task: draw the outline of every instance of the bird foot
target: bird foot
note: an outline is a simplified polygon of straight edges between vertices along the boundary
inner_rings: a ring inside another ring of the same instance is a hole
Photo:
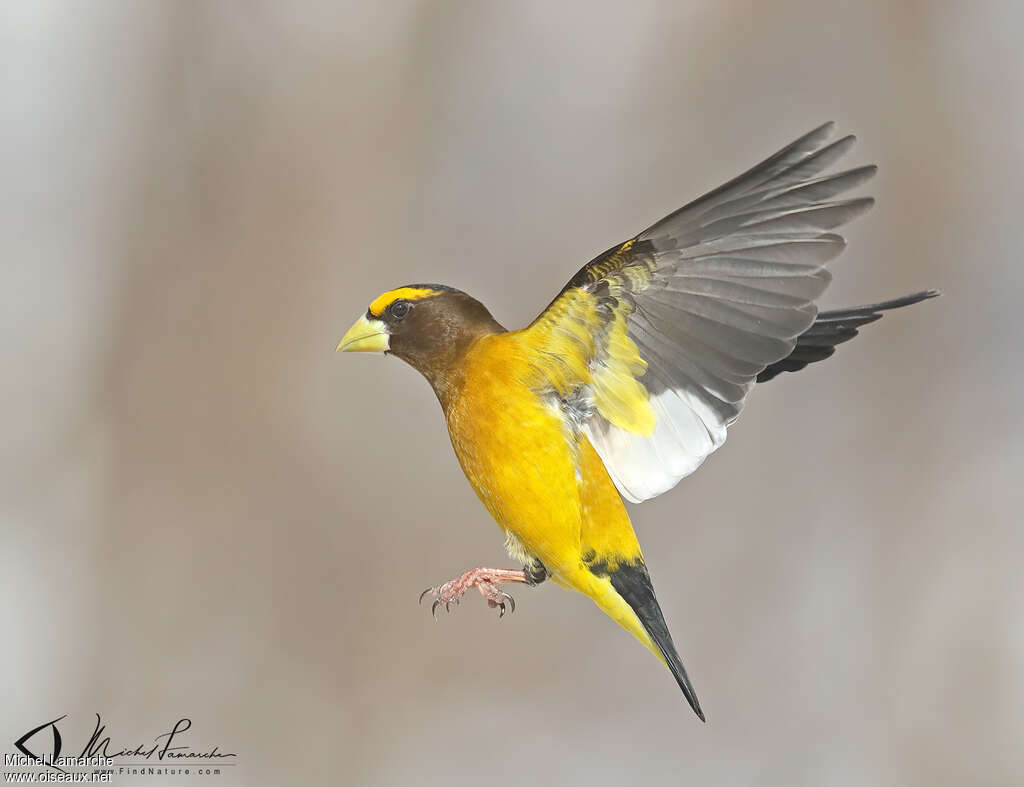
[[[425,589],[419,598],[420,604],[426,596],[431,595],[434,599],[430,609],[436,621],[438,608],[442,606],[450,613],[452,604],[458,605],[462,597],[469,589],[476,587],[491,607],[499,609],[499,618],[504,616],[506,610],[511,614],[516,609],[513,597],[500,589],[499,584],[515,582],[528,583],[525,571],[519,570],[484,568],[477,568],[441,585]]]

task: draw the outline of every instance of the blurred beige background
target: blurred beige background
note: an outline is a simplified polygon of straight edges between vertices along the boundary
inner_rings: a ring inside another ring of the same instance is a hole
[[[133,746],[190,716],[196,745],[214,742],[240,759],[217,784],[431,785],[436,784],[1019,785],[1024,774],[1024,537],[1021,217],[1024,113],[1019,3],[422,3],[30,2],[0,5],[0,194],[3,450],[0,455],[3,633],[0,743],[67,712],[66,747],[82,738],[100,711],[113,737]],[[517,593],[518,612],[501,621],[480,601],[435,624],[415,600],[422,588],[480,564],[507,565],[501,537],[460,474],[429,386],[398,360],[334,355],[336,339],[381,291],[416,280],[450,283],[480,297],[507,326],[527,323],[583,262],[829,118],[861,139],[848,164],[878,162],[875,209],[852,227],[825,305],[850,305],[940,286],[946,297],[884,319],[826,363],[759,388],[725,447],[672,493],[632,511],[661,600],[710,721],[699,725],[665,669],[587,601],[550,585]]]

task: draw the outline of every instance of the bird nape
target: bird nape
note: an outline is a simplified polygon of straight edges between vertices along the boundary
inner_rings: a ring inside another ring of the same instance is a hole
[[[852,135],[826,145],[833,128],[831,122],[803,136],[752,169],[676,211],[585,265],[529,327],[508,332],[480,302],[458,290],[438,284],[413,284],[381,294],[341,340],[339,351],[392,353],[423,373],[440,401],[458,461],[479,498],[506,535],[507,550],[523,569],[479,568],[424,592],[433,598],[432,610],[448,609],[473,587],[502,615],[515,604],[501,586],[511,583],[535,585],[547,579],[585,594],[668,667],[696,714],[705,718],[665,622],[623,500],[640,503],[672,488],[723,443],[754,384],[824,359],[882,313],[938,295],[934,289],[869,306],[818,313],[816,302],[832,278],[825,266],[846,244],[834,230],[869,209],[872,199],[839,197],[875,174],[873,165],[821,174],[853,146]]]

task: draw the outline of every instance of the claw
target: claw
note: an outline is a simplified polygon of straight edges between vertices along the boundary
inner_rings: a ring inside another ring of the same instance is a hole
[[[506,602],[508,606],[508,614],[512,614],[515,610],[515,602],[513,597],[507,593],[501,592],[502,601],[491,601],[492,605],[499,608],[499,619],[503,617],[506,613]]]
[[[432,592],[435,588],[429,587],[420,594],[419,598],[418,603],[421,604],[423,599],[427,594]]]
[[[440,604],[440,600],[435,600],[432,605],[431,609],[432,615],[435,621],[437,621],[437,609]]]

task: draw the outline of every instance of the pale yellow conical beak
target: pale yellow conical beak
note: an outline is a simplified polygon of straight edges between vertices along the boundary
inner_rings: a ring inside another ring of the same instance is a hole
[[[365,314],[349,329],[341,339],[336,349],[340,352],[387,352],[389,348],[389,334],[387,326],[384,322],[368,318]]]

